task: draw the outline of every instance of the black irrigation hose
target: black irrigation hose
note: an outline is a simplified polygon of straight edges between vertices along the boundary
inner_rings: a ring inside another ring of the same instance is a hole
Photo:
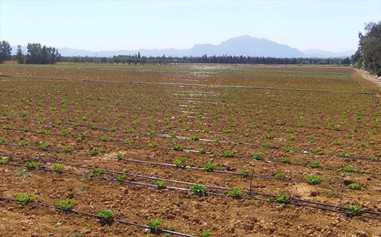
[[[181,83],[175,83],[153,82],[140,82],[130,81],[108,80],[103,80],[95,79],[97,80],[67,78],[47,77],[40,77],[37,79],[48,80],[74,81],[83,82],[98,82],[111,83],[109,82],[116,83],[124,83],[142,85],[156,85],[169,86],[180,87],[178,86],[185,87],[185,86],[192,87],[217,88],[249,89],[258,90],[264,90],[287,91],[305,92],[324,93],[332,93],[349,94],[353,94],[372,95],[372,92],[349,91],[329,90],[319,90],[307,89],[287,88],[265,87],[244,86],[224,85],[215,85],[203,84]],[[7,75],[8,77],[15,78],[35,79],[37,77],[27,76],[21,76]]]
[[[63,211],[66,213],[69,213],[81,216],[84,216],[94,218],[99,220],[103,219],[97,215],[90,213],[80,211],[72,209],[71,209]],[[128,225],[144,229],[150,229],[150,227],[146,225],[144,225],[129,221],[116,219],[113,219],[112,222],[121,224]],[[169,230],[165,229],[160,229],[156,231],[159,233],[165,233],[178,236],[187,237],[194,237],[193,235],[189,235],[187,234]],[[55,206],[36,201],[34,201],[30,204],[32,204],[48,208],[50,208],[58,212],[62,212],[62,210]],[[0,196],[0,201],[4,201],[11,202],[22,203],[18,200]]]
[[[323,210],[324,211],[328,211],[332,212],[341,213],[348,215],[345,207],[332,205],[295,198],[291,198],[289,202],[284,203],[297,206],[306,207]],[[261,199],[252,195],[256,195],[263,196],[269,198],[276,198],[277,195],[260,192],[250,191],[242,191],[246,194],[250,195],[252,197],[243,199],[250,200],[260,200],[264,201],[269,199]],[[102,177],[98,176],[97,179],[109,181],[114,181],[136,185],[150,187],[158,187],[152,184],[132,181],[125,180],[121,181],[111,178]],[[361,217],[370,219],[381,220],[380,215],[381,217],[381,212],[377,212],[370,210],[361,210],[361,213],[370,214],[365,216],[361,215]],[[225,198],[228,197],[225,192],[219,193],[207,191],[204,195],[209,195],[223,197]],[[176,187],[165,187],[166,190],[189,192],[189,189]],[[85,177],[89,176],[87,174],[79,173],[68,171],[64,171],[61,173],[65,173]],[[47,172],[57,173],[56,172],[45,167],[41,167],[40,170]],[[8,164],[6,165],[21,166],[20,164]],[[221,188],[222,191],[226,188]],[[224,191],[230,190],[229,188]],[[157,180],[162,180],[161,178]],[[208,185],[204,187],[209,187]]]
[[[250,143],[243,143],[224,141],[217,141],[209,139],[198,139],[201,141],[219,143],[229,144],[236,145],[242,145],[259,148],[262,147],[260,144]],[[381,159],[377,159],[366,157],[347,156],[337,155],[332,154],[331,157],[338,158],[356,160],[361,160],[373,162],[381,162]],[[132,133],[127,131],[119,131],[119,133],[133,134],[146,135],[151,135],[147,132],[136,132]],[[311,152],[301,151],[293,151],[299,154],[310,155],[318,155]],[[179,136],[174,137],[183,140],[191,140],[191,137]],[[167,134],[159,134],[161,133],[155,135],[157,136],[167,138],[171,138],[171,136]],[[170,150],[174,149],[170,147],[165,147],[157,146],[157,148]],[[278,150],[282,148],[275,146],[271,146],[267,148]],[[190,152],[199,153],[195,150],[182,149],[186,152]],[[104,132],[112,132],[108,129],[100,129],[96,129]],[[145,145],[140,145],[134,144],[134,146],[139,148],[146,147]],[[119,144],[124,144],[123,142],[119,141],[107,141]],[[6,130],[23,131],[20,129],[10,128]],[[91,125],[78,125],[78,126],[91,128]],[[36,131],[27,131],[34,133],[44,135],[48,135],[46,134],[42,134]],[[240,158],[251,158],[248,156],[234,156]],[[49,135],[59,136],[59,134],[48,134]],[[66,122],[65,124],[69,125],[70,123]],[[331,156],[326,154],[323,156]],[[70,137],[75,138],[74,135]],[[205,152],[209,155],[211,153]],[[363,172],[366,174],[368,172]],[[96,139],[91,139],[94,140]]]

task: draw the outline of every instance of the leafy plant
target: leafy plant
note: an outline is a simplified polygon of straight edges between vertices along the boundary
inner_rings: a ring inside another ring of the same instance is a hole
[[[134,140],[130,139],[126,139],[125,141],[124,139],[124,144],[129,145],[133,145],[134,144]]]
[[[0,143],[5,143],[6,142],[6,138],[2,137],[0,137]]]
[[[289,157],[283,157],[281,160],[282,163],[291,163],[291,161]]]
[[[156,185],[158,189],[162,189],[166,188],[166,182],[163,180],[159,180],[155,182],[155,186]]]
[[[89,152],[90,156],[96,156],[100,154],[101,153],[101,149],[97,147],[92,147],[94,148],[91,148]]]
[[[284,205],[287,205],[289,203],[291,198],[290,199],[290,195],[286,194],[281,194],[276,196],[276,200],[279,204],[280,203]]]
[[[173,160],[172,164],[173,162],[174,166],[175,164],[177,168],[184,168],[186,167],[185,162],[185,158],[181,158]]]
[[[262,154],[259,154],[257,153],[252,155],[252,159],[257,160],[263,160],[263,158]]]
[[[163,225],[163,221],[160,219],[155,219],[153,220],[149,220],[148,223],[149,229],[151,233],[156,233],[160,232],[160,229]]]
[[[39,146],[38,148],[43,151],[48,151],[50,146],[49,144],[44,143],[40,145]]]
[[[346,215],[351,217],[354,216],[360,216],[362,213],[362,208],[363,210],[362,206],[358,205],[349,205],[345,207],[345,209]]]
[[[198,136],[194,135],[195,136],[191,136],[190,139],[196,141],[200,140]]]
[[[323,154],[323,149],[321,147],[317,147],[312,149],[312,153],[317,154]]]
[[[24,164],[25,165],[23,166],[29,170],[37,170],[38,168],[38,164],[36,162],[32,161],[28,161]]]
[[[273,139],[274,137],[275,136],[271,133],[267,133],[262,136],[266,139]]]
[[[71,153],[73,150],[73,146],[71,145],[65,145],[63,148],[63,152],[66,153]]]
[[[284,150],[287,152],[293,152],[294,150],[295,149],[291,146],[288,146],[284,147]]]
[[[115,178],[119,181],[123,181],[126,180],[129,176],[126,174],[122,174],[120,175],[119,175]]]
[[[311,185],[317,185],[321,183],[322,182],[321,178],[317,176],[312,175],[310,176],[309,176],[306,178],[307,182]]]
[[[23,194],[16,194],[15,197],[20,203],[19,205],[23,207],[24,206],[25,206],[30,203],[34,200],[36,196],[33,194],[29,194],[25,193]]]
[[[321,163],[317,161],[313,161],[308,165],[312,168],[320,168],[321,167]]]
[[[244,196],[244,192],[240,189],[235,187],[233,188],[229,191],[228,190],[228,195],[237,199],[239,199],[243,197]]]
[[[206,154],[206,152],[207,152],[205,148],[200,148],[197,150],[199,154]]]
[[[342,152],[341,153],[340,151],[339,156],[346,157],[350,156],[350,153],[345,151]]]
[[[247,169],[242,169],[238,171],[239,174],[244,177],[248,177],[250,173],[251,172]]]
[[[53,170],[54,171],[58,173],[60,173],[64,170],[64,166],[61,164],[54,164],[52,168]]]
[[[8,157],[0,157],[0,164],[5,164],[9,161]]]
[[[355,171],[356,168],[354,167],[356,166],[348,165],[344,167],[344,171],[347,172],[351,172]]]
[[[212,162],[208,162],[208,163],[204,165],[203,169],[209,172],[213,171],[214,167],[215,169],[216,164]]]
[[[19,172],[20,173],[15,174],[15,176],[23,178],[28,178],[32,176],[31,173],[26,170],[23,170]]]
[[[276,173],[274,176],[275,179],[281,180],[285,178],[286,176],[284,173],[280,172],[281,173]]]
[[[148,143],[148,147],[151,148],[153,148],[157,146],[157,142],[153,141],[153,142]]]
[[[98,212],[98,214],[97,215],[99,219],[100,217],[100,223],[101,221],[102,225],[109,225],[113,222],[114,212],[115,211],[109,210],[106,210]]]
[[[207,230],[203,230],[200,234],[200,237],[211,237],[211,231],[209,229],[205,229]]]
[[[110,139],[110,138],[104,135],[105,136],[101,136],[100,141],[104,142],[108,142]]]
[[[106,172],[102,169],[98,168],[96,168],[92,169],[89,173],[90,178],[91,177],[94,177],[99,176],[104,174]]]
[[[75,200],[73,199],[69,199],[65,200],[60,200],[56,202],[56,206],[59,210],[64,211],[68,211],[72,210],[73,207],[75,203]]]
[[[357,183],[350,183],[348,186],[349,189],[356,190],[360,190],[361,189],[361,185]]]
[[[19,143],[19,146],[24,147],[31,145],[30,144],[30,142],[23,140],[22,139]]]
[[[182,151],[183,150],[180,145],[176,144],[174,144],[173,147],[174,150],[177,151]]]
[[[220,155],[223,157],[227,158],[234,157],[235,153],[234,151],[228,150],[226,151],[225,151]]]
[[[190,189],[191,194],[192,194],[200,196],[206,196],[207,192],[206,194],[206,187],[202,185],[198,184],[195,184],[191,186]]]

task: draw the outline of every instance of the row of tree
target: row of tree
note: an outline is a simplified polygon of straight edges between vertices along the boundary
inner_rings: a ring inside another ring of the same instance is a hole
[[[225,55],[221,56],[210,56],[204,55],[200,57],[168,57],[164,56],[156,57],[149,57],[133,55],[118,55],[120,56],[106,57],[82,57],[78,56],[70,57],[62,57],[60,62],[89,63],[135,64],[163,64],[186,63],[202,63],[225,64],[332,64],[349,65],[351,62],[350,58],[286,58],[264,57],[238,56],[229,56]]]
[[[370,23],[366,25],[365,30],[365,34],[359,33],[359,45],[358,49],[354,55],[353,54],[352,59],[356,67],[361,68],[367,70],[374,75],[381,76],[381,21],[377,23]]]
[[[0,64],[7,60],[15,59],[18,63],[23,64],[53,64],[61,60],[61,56],[57,49],[50,47],[46,47],[45,45],[41,47],[41,44],[35,43],[29,43],[27,46],[27,53],[25,56],[23,53],[20,44],[18,47],[16,55],[12,58],[12,49],[10,45],[7,41],[0,41]]]

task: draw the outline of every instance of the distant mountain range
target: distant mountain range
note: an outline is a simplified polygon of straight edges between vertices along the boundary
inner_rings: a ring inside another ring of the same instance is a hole
[[[309,50],[303,52],[295,48],[293,48],[287,45],[281,44],[262,38],[257,38],[246,35],[227,40],[218,45],[208,44],[197,44],[189,49],[150,49],[128,50],[106,51],[100,51],[96,52],[94,51],[66,48],[58,48],[58,49],[62,56],[83,56],[110,57],[120,55],[136,55],[139,51],[142,56],[176,56],[180,57],[185,56],[201,56],[206,54],[209,56],[214,55],[218,56],[225,55],[240,56],[279,57],[316,57],[320,58],[337,57],[347,57],[352,55],[355,51],[351,50],[338,53],[313,49]],[[18,47],[13,47],[14,54],[17,48]],[[22,51],[26,50],[24,47]]]

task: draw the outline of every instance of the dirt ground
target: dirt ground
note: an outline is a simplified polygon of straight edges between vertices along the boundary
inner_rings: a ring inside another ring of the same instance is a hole
[[[49,206],[42,206],[32,202],[24,206],[18,203],[4,200],[0,201],[0,236],[171,236],[165,233],[154,233],[148,229],[116,222],[103,226],[97,218],[54,210],[58,200],[75,199],[74,210],[95,215],[102,210],[113,210],[115,219],[147,226],[150,220],[161,219],[160,229],[171,230],[193,236],[213,236],[381,236],[381,135],[380,120],[381,110],[375,84],[361,78],[360,72],[344,67],[260,66],[239,65],[219,66],[188,65],[166,66],[128,66],[58,65],[46,67],[0,65],[1,116],[0,121],[0,197],[15,200],[17,194],[35,194],[34,200]],[[190,191],[194,184],[205,185],[208,195],[196,195]],[[351,205],[360,205],[363,209],[359,216],[350,215],[344,209]],[[290,203],[282,203],[276,199],[283,193],[291,197]],[[306,179],[310,176],[321,177],[321,183],[313,185]],[[242,191],[244,196],[234,196],[231,191],[234,187]],[[53,172],[56,164],[63,164],[63,172]],[[165,180],[165,187],[159,189],[157,180]],[[352,183],[359,184],[358,188],[349,188]],[[106,172],[97,174],[95,167]],[[30,167],[33,161],[38,167]]]

